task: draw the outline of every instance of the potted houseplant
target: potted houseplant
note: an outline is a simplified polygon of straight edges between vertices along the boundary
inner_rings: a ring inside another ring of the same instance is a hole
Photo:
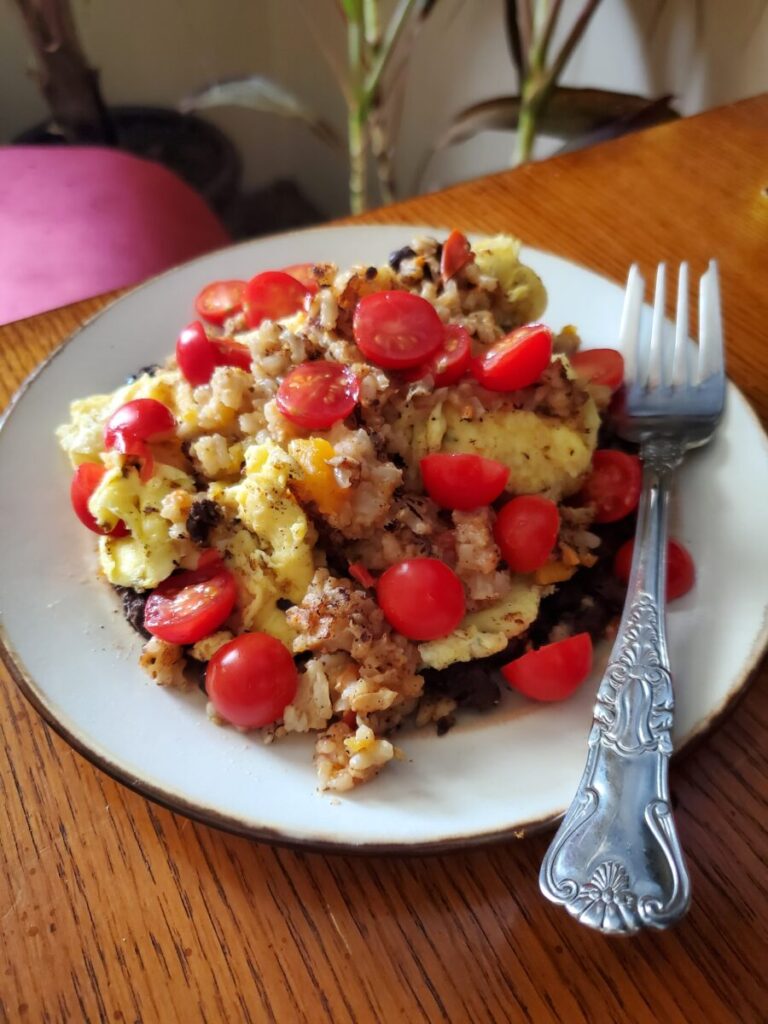
[[[21,133],[12,141],[24,144],[97,144],[117,147],[133,154],[160,162],[176,173],[199,192],[218,213],[225,213],[239,190],[241,163],[237,149],[219,129],[198,117],[165,108],[130,106],[108,106],[101,92],[98,73],[90,64],[81,44],[69,0],[14,0],[23,20],[35,57],[37,78],[50,113],[44,121]]]

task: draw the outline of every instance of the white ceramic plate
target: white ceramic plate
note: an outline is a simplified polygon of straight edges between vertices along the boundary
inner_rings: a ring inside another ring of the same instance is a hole
[[[595,686],[588,682],[572,700],[556,705],[534,705],[508,693],[494,715],[463,715],[458,726],[440,739],[430,729],[399,736],[408,760],[390,766],[376,781],[341,799],[316,792],[311,737],[296,737],[271,745],[207,721],[202,694],[168,692],[152,684],[136,665],[141,641],[123,619],[111,589],[96,580],[95,541],[69,512],[69,468],[53,437],[54,428],[66,419],[71,398],[114,389],[129,373],[170,353],[179,328],[190,319],[194,294],[211,279],[248,276],[260,270],[307,260],[377,263],[422,230],[411,227],[326,228],[256,241],[213,253],[161,276],[116,302],[83,328],[27,383],[6,419],[0,437],[0,565],[0,610],[6,662],[30,701],[74,747],[119,780],[181,813],[257,838],[336,848],[409,850],[469,845],[512,834],[558,817],[569,801],[582,769]],[[673,531],[692,551],[699,573],[694,591],[673,605],[669,615],[670,649],[676,680],[676,742],[679,747],[705,728],[743,687],[765,644],[768,549],[764,542],[768,465],[766,438],[743,396],[731,385],[725,419],[713,444],[689,458],[680,476]],[[577,323],[588,348],[614,344],[624,290],[618,285],[554,256],[527,249],[523,257],[541,274],[550,296],[546,320],[554,327]]]

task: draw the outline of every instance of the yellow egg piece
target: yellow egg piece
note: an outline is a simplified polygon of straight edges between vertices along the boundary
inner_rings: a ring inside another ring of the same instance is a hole
[[[314,571],[309,524],[305,513],[291,493],[288,484],[293,467],[292,459],[272,441],[246,449],[245,472],[242,481],[225,489],[225,497],[236,504],[239,517],[245,526],[257,535],[267,553],[269,564],[278,575],[291,583],[289,598],[299,602],[306,591]]]
[[[526,410],[500,410],[484,414],[481,418],[469,420],[462,419],[459,411],[452,407],[445,409],[445,433],[440,444],[440,451],[473,453],[502,462],[510,468],[509,490],[516,494],[546,493],[556,500],[577,491],[584,475],[589,469],[597,440],[600,418],[591,398],[584,408],[580,424],[574,424]]]
[[[533,322],[542,316],[547,304],[547,293],[542,281],[531,268],[521,263],[519,259],[520,243],[518,239],[507,235],[498,235],[478,240],[473,246],[477,265],[482,273],[498,279],[506,300],[513,312],[515,323],[522,324]]]
[[[171,466],[156,464],[152,477],[144,483],[135,467],[125,469],[117,465],[108,469],[89,500],[89,510],[99,522],[108,524],[123,519],[131,535],[119,538],[104,536],[99,539],[99,558],[104,574],[110,583],[142,590],[155,587],[172,573],[184,553],[184,543],[170,536],[170,522],[159,514],[160,503],[171,490],[179,489],[194,492],[194,483],[187,474]]]
[[[521,577],[514,577],[509,591],[503,599],[485,608],[467,614],[457,629],[446,637],[419,644],[419,652],[424,666],[436,669],[442,669],[456,662],[464,662],[492,655],[504,650],[509,640],[523,632],[536,619],[542,589]]]

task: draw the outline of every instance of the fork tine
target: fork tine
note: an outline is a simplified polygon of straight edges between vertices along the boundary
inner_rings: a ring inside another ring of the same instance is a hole
[[[679,268],[674,350],[672,374],[672,384],[685,387],[689,384],[689,344],[688,335],[689,331],[688,310],[688,266],[687,262],[682,262]]]
[[[628,383],[640,378],[642,334],[640,330],[641,313],[645,287],[645,283],[637,265],[633,263],[629,270],[619,332],[620,347],[625,361],[625,378]]]
[[[723,374],[724,369],[722,320],[719,283],[718,266],[716,260],[711,260],[707,270],[700,280],[699,307],[699,347],[698,380],[702,381],[712,376]]]
[[[665,381],[664,336],[665,299],[666,287],[666,266],[663,262],[658,265],[656,280],[649,357],[648,361],[647,382],[650,387],[663,385]]]

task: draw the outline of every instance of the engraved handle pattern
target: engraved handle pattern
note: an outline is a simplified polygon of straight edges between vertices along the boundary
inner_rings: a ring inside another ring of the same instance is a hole
[[[574,799],[544,859],[539,880],[543,893],[585,924],[609,934],[631,934],[644,927],[666,928],[684,914],[690,901],[690,884],[669,803],[668,772],[674,704],[665,633],[664,600],[665,595],[668,480],[683,454],[672,444],[645,448],[644,486],[639,509],[635,552],[624,612],[609,663],[598,690],[585,770]]]

